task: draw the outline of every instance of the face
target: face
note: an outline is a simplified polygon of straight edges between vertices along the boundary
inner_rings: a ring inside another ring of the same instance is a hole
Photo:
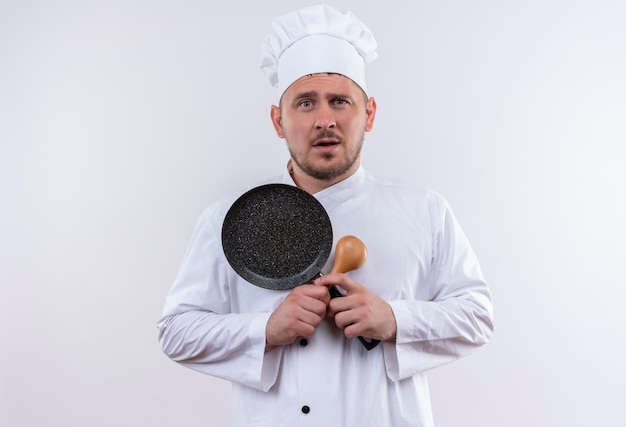
[[[360,154],[365,132],[370,131],[373,126],[376,108],[374,98],[367,99],[361,88],[343,75],[322,73],[303,77],[291,85],[283,94],[280,107],[272,106],[271,114],[273,123],[278,136],[286,139],[294,171],[294,178],[299,186],[315,185],[317,190],[327,187],[346,178],[356,171],[360,164]]]

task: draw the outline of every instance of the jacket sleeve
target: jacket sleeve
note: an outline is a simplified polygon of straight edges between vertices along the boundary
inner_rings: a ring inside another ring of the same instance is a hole
[[[163,351],[168,357],[182,365],[200,372],[261,390],[267,391],[276,380],[282,352],[281,348],[266,349],[265,327],[271,312],[247,313],[232,312],[232,294],[229,288],[226,262],[221,244],[221,234],[216,224],[221,224],[222,215],[209,207],[203,214],[195,230],[176,280],[167,297],[162,317],[157,324],[159,342]]]
[[[397,321],[397,332],[395,342],[383,342],[383,348],[387,372],[390,378],[397,381],[427,370],[449,363],[466,355],[489,341],[494,328],[491,294],[484,279],[477,259],[465,235],[445,200],[439,196],[439,202],[432,212],[433,246],[433,255],[430,273],[428,277],[429,301],[409,300],[389,301]]]

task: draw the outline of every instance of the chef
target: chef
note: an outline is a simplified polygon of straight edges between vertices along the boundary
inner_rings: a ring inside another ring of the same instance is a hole
[[[241,278],[229,265],[222,246],[221,229],[227,211],[239,195],[229,196],[208,206],[200,218],[158,324],[160,343],[165,354],[180,365],[233,382],[233,417],[235,426],[424,427],[433,425],[426,371],[462,358],[488,342],[494,328],[490,293],[473,250],[446,200],[438,193],[374,176],[360,163],[364,135],[373,128],[377,105],[365,82],[365,65],[376,57],[376,42],[370,30],[353,14],[322,5],[302,9],[277,18],[262,45],[261,68],[279,92],[279,104],[271,107],[271,119],[278,137],[285,139],[290,157],[283,173],[262,183],[280,183],[298,187],[313,195],[328,212],[335,240],[344,235],[357,235],[368,247],[368,260],[361,268],[347,273],[332,273],[288,291],[259,288]],[[380,344],[368,351],[359,341],[356,337],[380,340]],[[330,299],[329,286],[337,285],[345,296]],[[323,271],[328,274],[334,261],[333,253]]]

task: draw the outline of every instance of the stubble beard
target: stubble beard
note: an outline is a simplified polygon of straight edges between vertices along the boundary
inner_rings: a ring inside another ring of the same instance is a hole
[[[311,177],[323,181],[331,181],[341,177],[353,167],[360,155],[364,138],[363,134],[359,143],[353,152],[346,152],[344,160],[335,165],[323,166],[316,166],[305,158],[301,158],[287,143],[291,158],[296,165],[305,173]],[[323,160],[329,162],[338,155],[332,153],[322,155]],[[342,145],[344,141],[332,133],[328,133],[322,136],[337,138]],[[319,135],[315,140],[320,139]],[[312,140],[311,145],[314,144]]]

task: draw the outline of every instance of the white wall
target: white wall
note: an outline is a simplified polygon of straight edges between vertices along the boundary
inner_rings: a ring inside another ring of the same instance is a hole
[[[0,328],[0,425],[33,427],[229,425],[230,384],[181,368],[161,355],[154,326],[201,208],[219,196],[278,173],[288,158],[283,142],[274,136],[269,120],[269,106],[277,96],[258,70],[259,44],[275,16],[312,1],[215,2],[192,0],[27,1],[3,0],[0,4]],[[379,42],[379,59],[370,66],[368,84],[380,107],[376,127],[366,140],[363,163],[370,169],[434,188],[448,197],[477,251],[496,300],[497,331],[491,344],[476,354],[431,373],[433,400],[438,427],[589,426],[626,426],[623,408],[625,337],[626,173],[624,169],[626,134],[626,8],[621,0],[438,1],[373,2],[335,1],[335,7],[352,10],[372,28]]]

